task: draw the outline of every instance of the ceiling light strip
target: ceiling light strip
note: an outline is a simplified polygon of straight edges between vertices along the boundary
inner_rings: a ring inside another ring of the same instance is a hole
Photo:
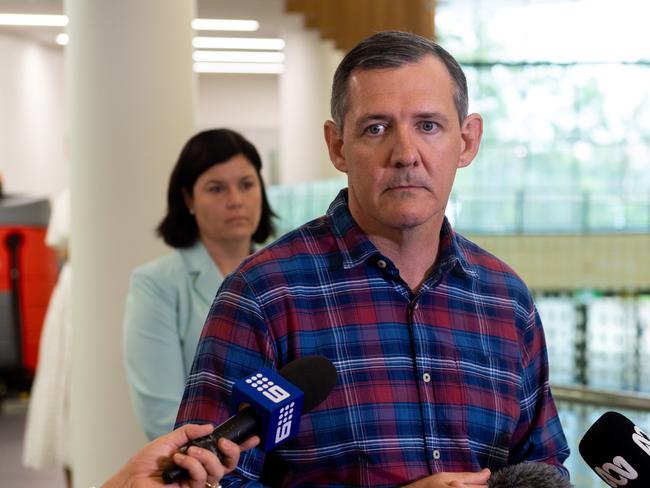
[[[284,65],[279,63],[218,63],[196,62],[193,66],[193,70],[198,73],[230,73],[253,74],[281,74],[284,70]]]
[[[198,49],[220,49],[265,50],[274,50],[278,51],[283,49],[285,44],[284,39],[274,38],[247,38],[225,37],[195,37],[193,40],[193,46]]]
[[[221,19],[194,19],[192,22],[192,29],[200,31],[257,31],[259,28],[259,22],[254,20]]]
[[[285,54],[281,52],[253,51],[193,51],[193,60],[197,62],[237,62],[260,63],[283,63],[285,58]]]
[[[10,26],[35,26],[58,27],[63,27],[68,24],[68,20],[67,16],[61,15],[47,15],[25,14],[0,14],[0,25]]]

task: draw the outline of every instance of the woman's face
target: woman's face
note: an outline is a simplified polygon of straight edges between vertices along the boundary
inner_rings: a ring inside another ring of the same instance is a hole
[[[249,241],[258,227],[261,216],[262,198],[261,183],[253,165],[243,154],[239,154],[224,162],[213,165],[199,176],[192,189],[192,195],[185,195],[185,202],[189,209],[195,216],[201,240],[216,243],[231,243],[243,240]]]

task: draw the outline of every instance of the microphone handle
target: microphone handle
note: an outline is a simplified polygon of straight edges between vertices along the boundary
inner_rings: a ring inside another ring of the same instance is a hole
[[[179,449],[179,452],[185,453],[189,447],[195,446],[209,450],[217,456],[221,462],[223,456],[217,446],[218,440],[223,437],[237,444],[240,444],[247,439],[256,434],[259,424],[258,418],[253,408],[249,406],[243,409],[220,425],[219,424],[211,434],[198,438],[192,440]],[[190,478],[189,473],[184,469],[174,464],[164,471],[162,476],[165,484],[170,484],[177,481]]]

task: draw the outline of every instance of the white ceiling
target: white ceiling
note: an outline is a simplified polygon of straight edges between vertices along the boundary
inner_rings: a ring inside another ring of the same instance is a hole
[[[242,33],[243,36],[272,37],[279,35],[280,26],[283,21],[283,0],[197,0],[197,17],[210,18],[226,18],[255,19],[261,21],[260,30],[254,33]],[[0,13],[52,14],[63,15],[63,0],[0,0]],[[55,43],[56,35],[65,31],[60,27],[34,27],[0,26],[0,33],[3,33],[33,40],[48,45],[59,48]]]

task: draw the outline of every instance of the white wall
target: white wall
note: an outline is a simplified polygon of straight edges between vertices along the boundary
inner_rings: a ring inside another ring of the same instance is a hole
[[[294,183],[326,178],[340,175],[330,162],[323,134],[323,122],[329,118],[329,104],[331,84],[335,68],[343,54],[334,49],[332,43],[323,41],[316,30],[304,30],[302,16],[288,16],[283,25],[282,36],[286,41],[286,62],[285,71],[280,78],[280,179],[282,183]]]
[[[20,193],[48,197],[55,197],[66,187],[68,179],[68,165],[64,147],[66,138],[63,50],[51,48],[20,38],[0,33],[0,63],[2,67],[0,77],[0,168],[3,178],[4,192],[9,193]]]
[[[260,154],[263,164],[263,177],[267,184],[278,183],[277,161],[279,149],[279,117],[278,76],[266,74],[247,75],[237,74],[215,74],[205,73],[198,76],[198,89],[196,114],[196,124],[197,130],[226,127],[236,130],[253,142]]]

